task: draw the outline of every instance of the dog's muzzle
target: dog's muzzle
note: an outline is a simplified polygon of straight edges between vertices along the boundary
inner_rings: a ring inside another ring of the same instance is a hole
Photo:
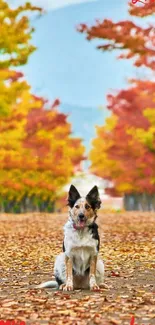
[[[86,218],[84,214],[82,213],[81,212],[78,216],[78,221],[75,225],[74,223],[74,228],[77,229],[83,229],[86,225]]]
[[[85,215],[82,213],[81,212],[78,216],[79,221],[82,222],[80,221],[85,221]]]

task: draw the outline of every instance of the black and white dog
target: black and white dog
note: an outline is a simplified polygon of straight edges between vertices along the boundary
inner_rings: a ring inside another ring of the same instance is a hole
[[[97,186],[94,186],[90,191],[85,198],[81,196],[75,187],[71,185],[68,196],[69,214],[69,218],[64,227],[64,234],[63,251],[56,259],[54,269],[54,273],[56,281],[52,281],[46,282],[38,286],[39,288],[56,287],[60,289],[70,291],[74,289],[86,289],[95,290],[99,288],[99,286],[104,286],[103,282],[104,280],[104,265],[102,260],[98,258],[100,244],[100,240],[98,232],[98,226],[96,223],[97,211],[100,207],[101,203]]]

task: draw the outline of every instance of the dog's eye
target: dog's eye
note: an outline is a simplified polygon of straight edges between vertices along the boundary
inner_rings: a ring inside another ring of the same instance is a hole
[[[91,209],[90,208],[90,207],[87,203],[85,206],[86,211],[87,210]]]
[[[75,205],[75,209],[76,207],[78,210],[79,206],[80,205]]]

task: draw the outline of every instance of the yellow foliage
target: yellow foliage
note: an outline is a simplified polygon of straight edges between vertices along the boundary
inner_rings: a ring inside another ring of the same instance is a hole
[[[31,88],[26,81],[23,80],[23,75],[19,72],[11,70],[13,66],[15,67],[26,63],[30,54],[34,51],[35,47],[31,43],[31,38],[33,29],[30,25],[30,20],[25,14],[26,11],[34,11],[41,12],[41,9],[30,5],[28,3],[15,9],[10,8],[6,1],[0,0],[0,24],[1,28],[0,35],[0,46],[2,55],[0,65],[0,166],[0,190],[1,196],[9,200],[13,199],[19,202],[22,198],[36,196],[44,200],[54,200],[62,186],[66,184],[69,179],[73,174],[75,165],[83,159],[84,147],[81,143],[81,140],[72,138],[71,133],[71,125],[65,120],[61,123],[62,116],[55,108],[48,110],[43,99],[35,96],[31,93]],[[37,123],[37,111],[41,116],[42,120]],[[46,128],[46,122],[53,126]],[[27,124],[30,123],[29,130]],[[35,114],[35,119],[32,115]],[[37,125],[36,129],[34,125]]]

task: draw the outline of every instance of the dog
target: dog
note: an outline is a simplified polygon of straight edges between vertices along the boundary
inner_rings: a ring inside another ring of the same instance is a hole
[[[48,281],[38,286],[38,288],[49,288],[47,287],[57,288],[61,290],[70,291],[77,289],[85,289],[96,290],[103,286],[104,288],[104,263],[98,256],[100,245],[100,239],[98,231],[98,226],[96,222],[97,216],[97,212],[101,205],[101,201],[99,196],[99,192],[97,186],[94,186],[85,197],[81,197],[74,185],[71,184],[68,195],[69,217],[67,222],[64,227],[64,231],[63,252],[56,257],[54,268],[55,281]]]

